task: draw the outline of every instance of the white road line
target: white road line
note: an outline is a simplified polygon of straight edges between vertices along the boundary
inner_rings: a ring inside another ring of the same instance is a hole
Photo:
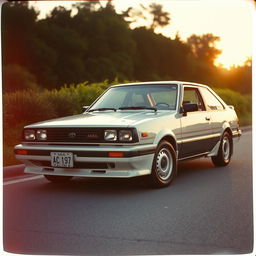
[[[17,183],[29,181],[43,178],[45,176],[41,175],[39,175],[35,176],[26,178],[18,179],[10,181],[4,182],[3,185],[9,185]]]

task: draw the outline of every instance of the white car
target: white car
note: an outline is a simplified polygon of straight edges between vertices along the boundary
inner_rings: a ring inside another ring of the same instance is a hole
[[[225,166],[230,162],[233,151],[233,145],[241,135],[238,118],[233,107],[228,105],[206,85],[185,82],[171,81],[132,83],[113,86],[106,90],[83,114],[41,122],[24,127],[22,144],[15,146],[15,157],[25,164],[25,173],[43,174],[49,180],[54,182],[68,180],[74,176],[83,177],[96,177],[127,178],[144,175],[156,186],[161,187],[169,185],[176,175],[178,161],[199,157],[211,157],[215,166]]]

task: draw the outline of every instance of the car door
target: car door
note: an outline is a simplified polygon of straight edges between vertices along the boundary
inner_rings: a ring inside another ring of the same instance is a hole
[[[194,86],[185,85],[183,88],[183,98],[181,103],[182,105],[190,103],[198,104],[198,111],[188,112],[185,114],[181,114],[181,133],[182,137],[181,144],[179,151],[179,159],[185,158],[202,154],[210,151],[213,145],[212,140],[212,132],[210,111],[206,109],[204,102],[198,87]]]
[[[225,120],[225,108],[223,104],[221,102],[209,89],[204,87],[200,87],[199,89],[205,103],[205,106],[211,117],[211,121],[213,136],[213,142],[217,143],[220,139],[223,132],[223,123]]]

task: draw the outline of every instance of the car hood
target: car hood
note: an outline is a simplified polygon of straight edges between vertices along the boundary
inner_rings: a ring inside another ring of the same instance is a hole
[[[46,121],[33,124],[25,127],[28,128],[38,128],[45,127],[43,128],[54,127],[125,127],[134,126],[137,124],[148,121],[151,119],[153,120],[156,118],[166,115],[174,114],[176,111],[159,111],[155,112],[146,110],[142,110],[140,111],[123,111],[117,112],[109,111],[99,112],[85,113],[78,115],[70,116],[62,118],[54,119]]]

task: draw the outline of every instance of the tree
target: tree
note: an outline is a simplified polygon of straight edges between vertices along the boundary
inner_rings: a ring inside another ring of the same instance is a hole
[[[201,36],[200,36],[193,34],[187,39],[187,43],[191,46],[191,51],[196,58],[206,63],[213,65],[215,60],[217,57],[221,52],[221,50],[217,49],[215,45],[217,41],[221,39],[217,36],[212,35],[214,34],[205,34]]]
[[[87,10],[89,12],[93,12],[99,10],[101,8],[103,8],[100,1],[98,0],[93,0],[95,1],[91,1],[79,2],[74,4],[71,6],[75,8],[79,11],[78,12],[82,10]]]
[[[91,12],[91,6],[88,10],[88,5],[79,5],[78,12],[73,18],[73,29],[77,31],[82,38],[88,42],[88,52],[83,57],[83,61],[85,66],[85,70],[84,74],[86,79],[94,82],[108,79],[111,81],[116,78],[120,80],[133,79],[133,58],[135,50],[135,43],[131,36],[131,31],[121,15],[117,14],[112,4],[108,3],[105,7],[95,8]]]
[[[20,90],[27,90],[29,89],[34,90],[38,90],[39,88],[37,85],[35,76],[25,68],[21,66],[15,65],[8,65],[3,67],[3,82],[4,80],[3,88],[3,92],[12,92]]]
[[[164,36],[160,34],[156,34],[153,30],[141,27],[133,30],[133,37],[136,43],[137,47],[135,59],[135,67],[134,72],[135,78],[142,81],[155,80],[185,80],[187,73],[188,68],[186,59],[189,52],[188,46],[177,37],[173,40]]]
[[[3,4],[2,13],[2,36],[3,58],[3,64],[13,64],[24,65],[28,68],[30,68],[31,64],[29,56],[29,43],[34,31],[37,17],[38,13],[32,8],[29,8],[27,2],[7,2]]]
[[[163,27],[168,25],[170,22],[170,14],[167,12],[163,11],[163,6],[159,4],[153,3],[149,5],[149,12],[152,16],[153,17],[151,26],[149,27],[154,30],[158,27]]]
[[[221,51],[216,48],[216,43],[220,38],[211,34],[200,35],[191,35],[186,42],[182,41],[178,34],[174,40],[154,32],[158,29],[170,23],[170,14],[164,11],[160,4],[141,5],[137,8],[129,8],[122,14],[117,14],[111,1],[104,5],[99,1],[87,1],[74,5],[78,12],[71,16],[71,11],[61,7],[57,7],[44,19],[38,20],[38,13],[25,2],[10,2],[4,3],[2,11],[3,82],[4,91],[18,90],[22,88],[34,88],[35,83],[41,87],[51,89],[60,87],[64,84],[77,84],[85,81],[94,82],[99,82],[107,79],[111,82],[117,78],[121,82],[125,80],[182,80],[213,84],[219,87],[227,87],[245,93],[251,93],[251,75],[252,71],[251,60],[246,61],[243,66],[233,67],[230,71],[214,66],[214,61]],[[130,25],[140,24],[143,19],[146,25],[131,30]]]
[[[228,71],[227,82],[226,86],[230,88],[231,89],[241,92],[243,94],[251,94],[252,92],[252,60],[253,59],[249,58],[244,62],[244,64],[240,66],[234,66]]]
[[[128,22],[131,24],[132,23],[137,23],[141,20],[145,20],[144,21],[149,24],[146,27],[150,29],[154,30],[159,27],[163,27],[168,25],[170,22],[170,14],[167,12],[163,11],[163,6],[160,4],[152,3],[147,7],[143,6],[141,3],[139,8],[134,8],[130,7],[125,11],[122,13],[122,17]]]
[[[71,10],[67,10],[67,9],[61,6],[58,6],[53,9],[48,17],[51,18],[51,22],[56,24],[62,27],[68,27],[70,26],[71,14]]]

